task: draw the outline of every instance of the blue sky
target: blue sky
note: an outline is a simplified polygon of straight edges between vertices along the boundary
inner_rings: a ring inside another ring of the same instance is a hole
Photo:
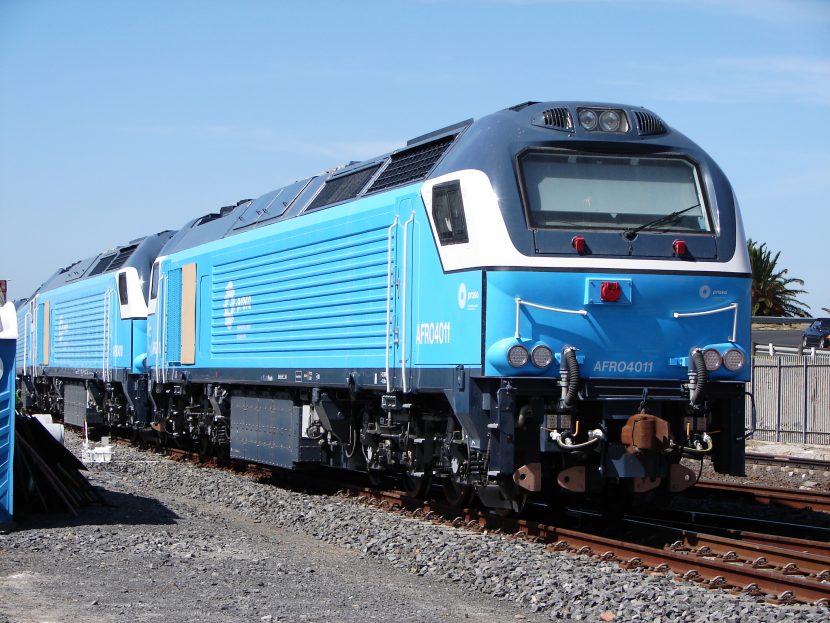
[[[731,179],[742,207],[747,235],[781,252],[780,263],[806,282],[804,300],[818,316],[830,303],[827,257],[830,225],[830,0],[440,0],[371,2],[123,0],[0,0],[0,207],[5,235],[0,248],[0,278],[9,279],[10,298],[27,297],[54,269],[150,232],[177,228],[191,218],[337,165],[386,152],[418,134],[528,100],[597,100],[646,106],[709,151]]]

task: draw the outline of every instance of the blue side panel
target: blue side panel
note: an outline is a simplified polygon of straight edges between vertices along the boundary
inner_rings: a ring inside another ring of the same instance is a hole
[[[104,293],[93,291],[67,297],[55,296],[50,315],[51,346],[48,366],[53,367],[63,367],[76,364],[99,368],[103,366],[107,348],[104,321],[107,304]]]
[[[37,322],[33,324],[36,333],[26,332],[27,318],[21,324],[18,312],[18,326],[24,326],[23,348],[29,352],[37,351],[37,365],[44,366],[44,354],[47,336],[49,355],[46,368],[62,368],[90,370],[94,372],[132,367],[132,320],[121,320],[120,308],[113,274],[102,276],[57,288],[37,296]],[[49,319],[48,336],[44,324],[46,303],[49,303]],[[22,364],[22,352],[19,351],[18,365]]]
[[[51,290],[38,296],[38,313],[37,334],[38,362],[43,365],[44,335],[44,304],[49,301],[49,357],[47,368],[81,368],[97,371],[132,367],[132,320],[122,320],[114,276],[107,274]]]
[[[0,359],[2,363],[2,372],[0,376],[0,526],[10,523],[13,515],[13,472],[15,408],[15,357],[16,341],[14,337],[16,328],[12,327],[12,331],[6,330],[0,338]],[[14,317],[13,305],[9,303],[5,307],[3,319],[8,324]]]
[[[505,363],[506,347],[500,350],[499,343],[510,345],[517,327],[516,299],[555,310],[522,305],[518,315],[518,327],[521,338],[531,346],[537,342],[545,342],[556,354],[567,344],[578,348],[582,378],[684,380],[687,375],[687,357],[693,347],[718,346],[721,350],[737,346],[744,351],[746,363],[740,373],[732,373],[723,368],[709,375],[712,380],[747,381],[749,375],[750,279],[738,277],[667,274],[633,274],[502,271],[487,273],[486,375],[531,374],[556,377],[559,372],[556,363],[544,372],[530,368],[519,371]],[[620,283],[621,295],[617,302],[603,302],[595,296],[596,282],[615,282]],[[582,316],[560,310],[588,312]],[[706,315],[694,315],[702,312],[716,312]]]
[[[165,303],[166,309],[165,360],[170,363],[176,363],[180,360],[181,352],[181,302],[182,272],[180,268],[169,271],[166,289],[166,299]]]
[[[361,211],[355,210],[353,205],[330,209],[260,230],[252,240],[239,236],[227,240],[232,246],[197,261],[201,270],[207,268],[212,274],[211,298],[209,312],[210,330],[199,350],[209,355],[198,364],[222,367],[254,367],[307,365],[343,367],[383,365],[387,342],[387,300],[396,296],[395,288],[388,292],[389,253],[391,243],[394,265],[396,229],[390,227],[396,219],[396,204],[376,199],[364,201]]]
[[[414,222],[408,229],[409,248],[407,283],[411,304],[407,300],[407,364],[414,367],[481,366],[482,271],[478,270],[447,274],[443,273],[432,232],[422,200],[418,199],[411,204],[414,211]]]
[[[168,363],[176,364],[180,345],[179,298],[181,287],[180,267],[191,262],[198,266],[196,368],[381,369],[388,364],[393,386],[401,386],[400,368],[407,366],[408,381],[417,367],[481,366],[482,271],[470,271],[446,276],[443,271],[418,186],[414,185],[328,208],[167,256],[163,268],[167,281],[159,302],[166,311],[165,351]],[[154,335],[159,325],[158,318],[149,317],[150,348],[148,362],[156,366]]]

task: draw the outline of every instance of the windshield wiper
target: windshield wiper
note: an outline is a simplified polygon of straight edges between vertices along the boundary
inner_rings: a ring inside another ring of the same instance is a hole
[[[637,227],[623,231],[622,235],[626,240],[633,241],[639,232],[645,229],[673,221],[679,216],[695,208],[701,207],[699,203],[689,207],[658,218]]]

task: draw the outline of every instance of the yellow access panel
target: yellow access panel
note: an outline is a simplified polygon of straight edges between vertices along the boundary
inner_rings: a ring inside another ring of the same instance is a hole
[[[181,341],[180,364],[195,364],[196,334],[196,289],[197,267],[195,263],[182,265],[181,326]]]

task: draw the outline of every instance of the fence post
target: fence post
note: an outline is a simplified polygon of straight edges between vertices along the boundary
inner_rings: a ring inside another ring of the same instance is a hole
[[[749,403],[749,408],[751,411],[753,403],[751,402],[755,400],[755,391],[756,369],[756,365],[755,350],[753,344],[753,351],[750,358],[751,363],[750,384],[750,389],[751,399]],[[746,425],[746,406],[747,398],[750,398],[745,396],[745,427]],[[756,425],[757,427],[757,420]],[[751,418],[751,412],[750,415]]]
[[[781,432],[782,393],[782,371],[781,360],[780,356],[777,360],[777,382],[776,387],[777,395],[776,426],[776,442],[780,442]]]
[[[803,428],[802,441],[805,445],[807,442],[808,414],[808,372],[807,357],[802,357],[803,367],[803,390],[804,394],[803,403],[804,408],[803,419]]]

